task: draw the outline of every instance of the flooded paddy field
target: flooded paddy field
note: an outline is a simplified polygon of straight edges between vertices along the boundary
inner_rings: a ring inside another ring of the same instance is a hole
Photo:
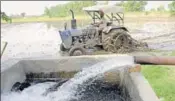
[[[63,30],[64,23],[67,22],[68,24],[68,28],[70,28],[70,21],[61,21],[59,22],[46,22],[24,23],[19,23],[5,24],[1,24],[1,41],[7,41],[8,45],[4,54],[3,55],[3,60],[6,60],[10,58],[20,58],[39,57],[57,57],[61,56],[60,52],[59,51],[59,46],[61,42],[61,41],[58,30]],[[142,21],[143,19],[139,20],[127,18],[125,21],[125,25],[129,30],[132,37],[136,39],[145,42],[147,42],[149,47],[152,49],[161,50],[167,52],[174,50],[175,50],[175,20],[166,18],[166,19],[147,20]],[[77,20],[77,25],[78,23],[79,28],[89,24],[91,21],[88,20],[84,21]]]

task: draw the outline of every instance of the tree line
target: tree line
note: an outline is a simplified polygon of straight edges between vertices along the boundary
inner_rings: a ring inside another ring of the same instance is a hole
[[[145,7],[147,4],[147,2],[145,1],[128,1],[124,2],[119,3],[121,4],[116,4],[123,7],[125,12],[134,12],[145,11]]]
[[[46,7],[44,11],[44,12],[43,16],[44,15],[51,17],[65,17],[70,15],[70,14],[69,10],[71,9],[76,13],[74,14],[80,15],[78,14],[83,14],[82,8],[84,7],[96,5],[96,2],[94,1],[73,1],[71,2],[70,2],[66,4],[59,5],[53,6],[49,8]],[[115,5],[120,6],[122,6],[123,7],[125,12],[141,12],[145,11],[145,7],[147,4],[147,2],[145,1],[122,1],[118,4]],[[175,15],[175,1],[174,1],[168,5],[170,13],[173,15]],[[164,6],[160,5],[162,6],[160,6],[156,9],[151,9],[151,11],[155,11],[162,12],[166,11],[164,7]]]
[[[70,14],[69,10],[71,9],[73,10],[75,14],[80,15],[85,13],[82,10],[83,7],[86,7],[96,5],[97,2],[95,1],[71,1],[71,2],[64,4],[53,6],[49,8],[46,7],[42,16],[57,17],[65,17],[70,15]],[[118,4],[115,5],[121,6],[123,7],[125,12],[141,12],[145,11],[145,7],[147,4],[147,2],[145,1],[122,1]],[[170,15],[175,15],[175,1],[173,1],[168,5],[169,11],[172,14]],[[1,12],[1,19],[3,19],[3,20],[11,22],[11,17],[9,16],[7,16],[5,12]],[[161,6],[156,9],[151,9],[151,11],[157,11],[161,12],[166,11],[164,7],[165,6]],[[25,13],[21,13],[21,16],[24,17],[25,17],[26,14]]]
[[[145,7],[147,4],[147,2],[145,1],[129,1],[125,2],[120,2],[122,3],[118,4],[124,8],[125,12],[136,12],[145,11]],[[175,1],[171,1],[173,2],[169,4],[168,7],[170,13],[173,14],[174,14],[175,10]],[[152,11],[165,12],[166,10],[164,6],[162,5],[161,4],[158,8],[154,9],[154,8],[149,11]]]
[[[74,2],[70,2],[66,4],[61,4],[54,6],[53,6],[49,8],[46,7],[44,11],[44,15],[46,15],[50,17],[64,17],[70,15],[70,14],[69,10],[71,9],[73,10],[75,14],[81,14],[83,13],[82,9],[83,7],[92,6],[96,4],[96,2],[94,1],[72,1]]]
[[[175,15],[175,1],[174,1],[168,5],[170,11],[172,15]]]

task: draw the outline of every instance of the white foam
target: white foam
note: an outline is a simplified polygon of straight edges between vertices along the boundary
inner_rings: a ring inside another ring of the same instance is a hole
[[[42,95],[45,91],[46,89],[50,87],[50,86],[54,84],[55,83],[48,82],[47,83],[35,84],[37,85],[29,86],[31,87],[25,89],[21,92],[13,92],[6,94],[1,94],[1,100],[4,101],[48,101],[50,100],[46,97],[43,97]]]
[[[120,56],[113,58],[103,62],[98,63],[92,66],[87,68],[83,68],[83,70],[77,73],[73,78],[69,80],[61,86],[60,86],[56,92],[52,92],[45,96],[42,95],[46,90],[48,88],[54,84],[55,83],[43,83],[31,86],[28,88],[27,88],[20,93],[14,92],[12,92],[8,94],[1,94],[2,101],[68,101],[71,99],[77,99],[82,96],[75,96],[75,94],[80,91],[78,91],[78,87],[81,86],[86,87],[84,83],[85,82],[90,81],[90,82],[96,79],[96,77],[98,77],[102,76],[102,74],[112,69],[120,69],[122,66],[122,68],[128,65],[132,65],[134,63],[133,58],[134,57],[128,56]]]
[[[135,62],[133,62],[133,58],[128,56],[129,57],[125,56],[124,57],[120,56],[118,57],[116,57],[112,59],[110,59],[106,61],[98,63],[88,68],[84,68],[82,71],[77,74],[71,79],[65,83],[61,86],[60,87],[57,92],[50,93],[49,96],[55,99],[53,100],[56,101],[67,101],[71,99],[78,98],[78,96],[73,96],[76,94],[78,86],[83,85],[84,82],[90,79],[96,78],[95,77],[100,75],[114,68],[120,69],[119,68],[127,65],[131,65]],[[60,97],[57,97],[58,96]]]

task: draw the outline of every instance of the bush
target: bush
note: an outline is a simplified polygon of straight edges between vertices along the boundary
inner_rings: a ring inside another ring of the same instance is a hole
[[[144,14],[147,15],[151,12],[148,11],[145,11]]]
[[[163,5],[162,5],[158,7],[157,10],[159,12],[165,12],[166,11]]]
[[[1,19],[9,23],[12,23],[12,19],[8,16],[7,16],[5,12],[1,12]]]
[[[171,15],[175,15],[175,1],[174,1],[168,5],[168,7],[170,11]]]

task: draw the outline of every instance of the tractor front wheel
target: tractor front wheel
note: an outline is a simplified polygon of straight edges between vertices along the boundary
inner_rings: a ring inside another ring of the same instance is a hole
[[[60,45],[60,50],[62,51],[66,51],[66,49],[62,43]]]
[[[69,56],[75,56],[86,55],[86,52],[84,48],[82,47],[74,47],[72,48],[71,48],[69,52]]]

